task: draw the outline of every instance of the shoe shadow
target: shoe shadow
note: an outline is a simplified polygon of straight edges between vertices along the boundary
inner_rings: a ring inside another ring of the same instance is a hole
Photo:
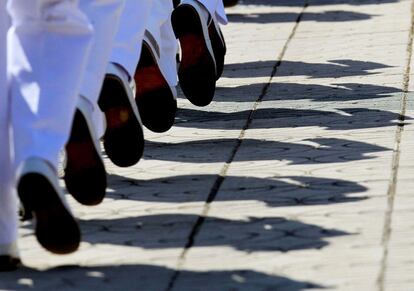
[[[254,120],[249,129],[292,128],[316,126],[329,130],[344,130],[365,129],[386,127],[399,125],[399,113],[375,109],[359,108],[342,108],[335,112],[331,111],[300,109],[289,109],[261,108],[254,111]],[[202,111],[191,109],[180,109],[177,114],[176,122],[175,126],[205,129],[240,130],[249,116],[251,110],[246,110],[227,113],[221,112]],[[404,120],[412,120],[407,115]]]
[[[228,15],[228,19],[230,22],[241,23],[256,23],[260,24],[279,23],[286,23],[295,22],[300,13],[284,12],[275,12],[273,13],[255,13],[243,14],[231,13]],[[326,12],[316,13],[306,12],[302,14],[301,22],[311,21],[320,22],[338,22],[359,21],[368,20],[376,16],[369,14],[350,11],[324,11]]]
[[[399,0],[307,0],[309,1],[301,0],[241,0],[239,4],[250,5],[261,5],[270,6],[293,7],[303,7],[306,2],[312,6],[319,6],[340,5],[342,4],[355,6],[372,5],[378,5],[398,2]]]
[[[274,141],[251,139],[243,139],[241,151],[235,158],[234,162],[255,161],[267,161],[271,156],[274,161],[278,160],[290,165],[305,164],[343,163],[374,158],[372,154],[391,150],[383,147],[362,142],[335,138],[314,138],[301,141],[309,144],[290,143]],[[189,163],[211,163],[226,162],[228,158],[228,154],[227,150],[236,146],[238,141],[237,139],[214,139],[210,140],[193,141],[177,143],[146,142],[147,152],[144,159],[175,161]]]
[[[255,252],[286,252],[310,249],[321,249],[329,244],[327,239],[351,234],[333,229],[326,229],[318,226],[280,217],[262,218],[250,217],[246,220],[230,220],[212,217],[206,217],[203,226],[196,239],[192,248],[203,247],[227,247],[248,253]],[[200,217],[196,215],[176,214],[165,214],[115,219],[105,219],[85,220],[81,221],[81,226],[85,230],[84,240],[92,244],[103,244],[118,245],[151,249],[182,248],[186,246],[190,231]]]
[[[337,60],[329,60],[325,63],[309,63],[298,61],[283,61],[278,69],[277,74],[278,77],[291,76],[306,76],[312,79],[317,78],[336,78],[356,76],[364,76],[377,74],[372,70],[377,70],[391,68],[390,66],[381,63],[344,59],[339,59]],[[225,70],[222,77],[233,78],[246,78],[265,77],[269,76],[271,71],[275,65],[276,61],[269,60],[267,61],[258,61],[243,63],[235,63],[225,65]],[[385,87],[381,86],[377,86],[377,91],[380,91]],[[389,88],[394,90],[401,91],[395,88]]]
[[[356,202],[367,199],[362,194],[368,189],[354,182],[338,179],[297,176],[285,176],[264,178],[227,176],[220,189],[220,193],[214,199],[219,202],[228,201],[260,202],[270,207],[309,206]],[[124,199],[134,201],[139,201],[163,203],[182,203],[203,202],[207,200],[209,193],[205,191],[213,186],[219,175],[188,175],[168,177],[148,180],[138,180],[119,176],[111,175],[110,180],[111,190],[107,197],[116,200]]]
[[[335,83],[330,86],[310,84],[284,83],[276,83],[271,85],[264,99],[265,101],[286,100],[308,100],[318,102],[325,102],[336,101],[340,102],[365,100],[385,98],[401,93],[401,90],[393,87],[375,85],[351,83]],[[218,87],[214,101],[219,102],[252,102],[251,96],[258,96],[265,84],[253,84],[251,85],[245,85],[234,87]]]

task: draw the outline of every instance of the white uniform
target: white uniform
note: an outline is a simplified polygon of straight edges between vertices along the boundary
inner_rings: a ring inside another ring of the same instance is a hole
[[[119,28],[115,38],[115,40],[110,60],[112,62],[121,65],[128,73],[130,77],[133,77],[138,63],[141,51],[141,47],[145,29],[146,28],[146,24],[149,18],[153,0],[125,0],[125,7],[121,17]],[[170,0],[163,0],[168,1]]]
[[[80,91],[80,95],[89,100],[96,131],[95,136],[100,139],[103,135],[105,130],[104,125],[104,116],[97,104],[109,59],[113,46],[115,36],[118,29],[121,14],[123,10],[125,0],[80,0],[80,9],[86,14],[93,25],[95,33],[90,55],[87,63],[86,70]]]
[[[12,164],[10,150],[9,127],[9,104],[7,80],[7,71],[6,58],[7,54],[6,47],[7,46],[6,37],[9,24],[8,23],[8,17],[6,11],[6,0],[0,0],[0,142],[0,215],[0,255],[5,254],[1,252],[8,252],[8,246],[17,240],[17,227],[18,223],[17,216],[17,199],[12,187],[13,175]]]
[[[171,14],[173,10],[173,5],[172,1],[158,0],[153,0],[153,3],[151,11],[151,16],[145,28],[152,34],[160,49],[160,68],[167,81],[171,87],[175,87],[178,84],[176,56],[178,49],[178,43],[173,30],[171,22]]]
[[[0,244],[7,244],[17,240],[17,208],[14,194],[10,189],[11,180],[9,176],[20,163],[28,158],[33,157],[44,159],[57,169],[59,153],[67,141],[73,117],[93,33],[93,29],[85,16],[79,9],[77,0],[8,0],[7,3],[11,21],[7,42],[8,50],[7,64],[9,80],[7,85],[4,76],[5,63],[5,19],[5,0],[0,0],[1,60],[0,68],[1,72],[0,121],[0,173]],[[13,166],[9,165],[10,156],[7,147],[7,128],[10,121],[13,129]],[[8,105],[6,95],[11,99]]]
[[[206,7],[210,14],[211,15],[222,24],[227,24],[228,22],[224,7],[223,2],[222,0],[197,0],[201,3]]]

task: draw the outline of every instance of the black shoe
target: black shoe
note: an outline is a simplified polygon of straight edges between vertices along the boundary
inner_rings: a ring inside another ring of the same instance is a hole
[[[217,80],[221,77],[224,69],[225,57],[227,50],[226,44],[225,41],[224,36],[220,28],[220,27],[216,21],[212,19],[209,25],[209,33],[216,63],[217,70],[216,79]]]
[[[13,256],[4,255],[0,255],[0,272],[8,272],[13,271],[17,269],[21,266],[21,260],[17,258],[11,257]]]
[[[134,98],[134,93],[130,85],[125,72],[115,64],[110,64],[109,69],[106,76],[98,103],[106,118],[107,128],[103,138],[106,153],[112,162],[119,167],[127,167],[135,165],[139,161],[143,154],[144,146],[144,137],[143,130],[137,107]]]
[[[223,0],[224,7],[229,7],[236,6],[238,4],[239,0]]]
[[[146,32],[143,42],[141,56],[135,75],[135,80],[137,89],[135,97],[136,103],[144,126],[154,132],[166,132],[173,126],[177,109],[177,105],[175,88],[171,88],[161,71],[159,64],[159,53],[155,42],[149,32]]]
[[[99,144],[99,140],[95,137],[95,133],[92,122],[91,110],[89,108],[86,100],[80,97],[73,124],[69,141],[66,146],[66,162],[64,171],[65,173],[64,178],[68,192],[81,204],[90,206],[100,204],[105,197],[107,184],[107,179],[105,167],[101,157],[101,153]]]
[[[25,161],[19,170],[19,179],[17,185],[17,191],[24,209],[33,213],[35,224],[35,232],[37,239],[42,246],[49,251],[56,254],[67,254],[76,251],[79,247],[81,235],[78,225],[65,203],[64,196],[58,184],[58,179],[57,174],[47,162],[37,158],[32,158]]]
[[[194,1],[194,4],[182,3],[172,12],[172,23],[175,34],[179,40],[181,45],[181,59],[178,74],[180,85],[185,95],[192,104],[199,106],[205,106],[211,103],[215,94],[216,82],[216,64],[213,50],[209,36],[208,25],[209,21],[204,18],[201,5]]]

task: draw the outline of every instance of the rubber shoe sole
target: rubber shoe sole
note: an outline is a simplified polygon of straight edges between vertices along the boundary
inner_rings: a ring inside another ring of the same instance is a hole
[[[49,180],[43,175],[36,173],[26,173],[20,179],[17,188],[18,194],[25,210],[32,212],[36,222],[35,231],[36,237],[39,243],[47,250],[56,254],[68,254],[77,250],[80,244],[81,234],[77,223],[74,218],[64,205],[55,189]]]
[[[144,136],[142,127],[133,110],[121,79],[114,75],[107,75],[105,79],[98,103],[106,118],[107,128],[103,138],[104,142],[104,147],[107,155],[114,164],[120,167],[127,167],[135,165],[142,158],[144,147]]]
[[[184,94],[191,103],[197,106],[206,106],[212,102],[215,93],[216,83],[216,66],[212,50],[208,45],[209,39],[205,40],[209,33],[203,30],[203,26],[199,15],[196,9],[192,5],[184,4],[177,7],[172,14],[172,23],[175,35],[180,41],[182,53],[178,74],[180,85]]]
[[[144,42],[142,46],[142,51],[139,63],[137,67],[136,73],[134,78],[137,85],[136,99],[136,103],[139,110],[143,125],[153,132],[157,132],[159,133],[168,131],[173,126],[177,109],[177,102],[173,93],[168,83],[159,68],[159,66],[149,46]]]
[[[86,119],[79,109],[77,110],[75,116],[69,141],[66,146],[66,150],[67,158],[64,178],[68,192],[80,203],[84,205],[91,206],[100,204],[105,197],[107,184],[107,179],[105,167],[100,155],[95,146]]]

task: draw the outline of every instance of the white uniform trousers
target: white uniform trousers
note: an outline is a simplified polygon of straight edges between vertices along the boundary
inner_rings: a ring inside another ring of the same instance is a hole
[[[135,73],[139,60],[144,33],[151,10],[153,0],[125,0],[125,6],[122,15],[118,31],[116,35],[113,50],[110,59],[111,62],[119,64],[128,72],[129,76],[133,77]],[[168,1],[170,0],[163,0]]]
[[[7,74],[7,64],[6,60],[7,52],[6,48],[7,44],[6,40],[8,27],[8,16],[6,10],[6,0],[0,0],[0,255],[5,255],[2,252],[8,251],[6,246],[14,243],[17,239],[18,220],[17,217],[17,202],[16,196],[13,190],[13,173],[10,146],[10,132],[9,105]]]
[[[36,157],[44,159],[57,168],[59,153],[67,141],[70,131],[82,79],[91,42],[93,31],[89,22],[78,6],[78,0],[9,0],[9,12],[12,18],[12,25],[10,29],[8,41],[9,51],[8,65],[11,78],[10,90],[11,94],[11,102],[12,124],[14,135],[15,164],[18,165],[27,158]]]
[[[36,157],[44,159],[57,168],[59,153],[67,141],[71,126],[78,95],[93,32],[92,28],[83,13],[78,9],[78,0],[8,0],[7,4],[11,20],[7,41],[8,52],[7,65],[9,80],[6,87],[4,75],[5,33],[5,0],[0,0],[1,42],[1,73],[0,82],[1,86],[0,107],[0,155],[1,159],[0,192],[0,245],[17,240],[17,209],[15,197],[9,189],[10,181],[9,175],[13,175],[15,169],[21,162],[30,157]],[[7,147],[7,128],[10,121],[13,131],[13,166],[9,164],[10,158]],[[7,90],[11,103],[7,103],[6,92]]]
[[[175,87],[178,84],[176,55],[178,50],[178,43],[173,30],[171,22],[171,16],[173,9],[173,5],[172,1],[158,0],[153,0],[153,5],[151,11],[151,15],[146,27],[146,28],[154,38],[157,43],[160,50],[160,68],[164,76],[171,87]]]
[[[204,5],[212,16],[222,24],[227,24],[228,22],[223,3],[223,0],[197,0]]]
[[[115,35],[118,29],[120,18],[124,5],[125,0],[80,0],[80,8],[87,16],[93,25],[94,31],[94,38],[89,59],[87,63],[86,70],[82,83],[80,94],[89,101],[92,114],[94,120],[92,121],[95,125],[96,137],[101,138],[104,133],[104,116],[97,104],[104,78],[108,62],[112,51]]]

